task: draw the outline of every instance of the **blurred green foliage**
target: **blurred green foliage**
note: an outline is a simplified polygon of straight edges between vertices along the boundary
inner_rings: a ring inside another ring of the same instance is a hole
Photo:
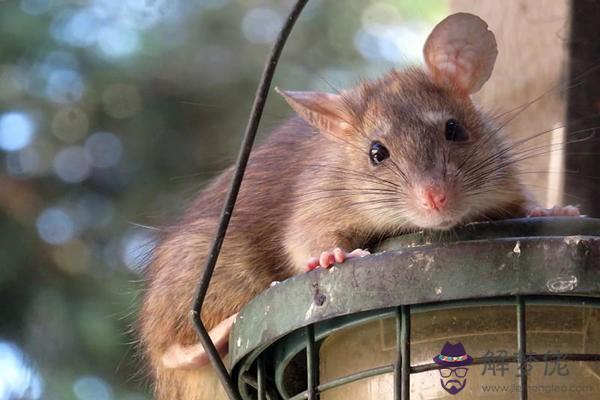
[[[0,216],[0,400],[20,398],[99,400],[149,398],[148,383],[135,351],[133,327],[142,281],[143,262],[153,243],[155,229],[180,212],[193,193],[234,158],[270,43],[293,1],[273,0],[6,0],[0,2]],[[428,31],[446,12],[445,1],[328,1],[311,0],[285,49],[274,83],[282,88],[332,90],[419,59],[420,49]],[[262,135],[290,113],[280,97],[270,96],[261,127]]]

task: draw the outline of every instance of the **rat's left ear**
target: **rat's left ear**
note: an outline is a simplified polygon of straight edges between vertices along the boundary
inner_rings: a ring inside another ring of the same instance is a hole
[[[426,41],[423,52],[428,72],[433,79],[439,82],[453,85],[467,94],[476,93],[489,78],[493,69],[498,51],[494,34],[488,30],[488,24],[475,15],[464,13],[457,13],[448,17],[436,25]]]
[[[197,343],[190,345],[182,345],[179,343],[174,343],[165,352],[162,357],[162,366],[169,369],[179,368],[177,369],[196,369],[206,364],[210,361],[207,353],[201,343]],[[210,330],[209,335],[219,353],[223,356],[227,353],[229,336],[233,326],[237,313],[222,321],[215,327]]]
[[[352,118],[347,109],[347,105],[341,95],[319,92],[312,92],[284,91],[274,88],[302,118],[325,134],[329,134],[339,138],[345,139],[351,134],[352,130],[351,122]]]

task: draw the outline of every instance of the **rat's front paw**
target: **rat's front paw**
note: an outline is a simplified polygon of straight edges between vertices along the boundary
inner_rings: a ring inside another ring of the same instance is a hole
[[[347,259],[355,258],[359,257],[363,257],[370,254],[369,250],[363,249],[356,249],[349,253],[345,252],[340,248],[336,248],[331,251],[325,251],[321,253],[320,257],[314,257],[310,258],[307,264],[307,270],[310,271],[314,269],[319,267],[324,268],[328,268],[332,266],[336,263],[343,263]]]
[[[530,210],[527,215],[529,217],[555,216],[580,216],[579,208],[575,206],[568,205],[566,206],[555,206],[552,208],[548,209],[540,207],[535,207]]]

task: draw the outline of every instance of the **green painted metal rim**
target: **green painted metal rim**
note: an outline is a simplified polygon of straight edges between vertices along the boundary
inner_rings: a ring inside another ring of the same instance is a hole
[[[235,324],[230,340],[230,352],[234,375],[241,371],[249,358],[261,352],[278,339],[303,326],[338,317],[373,310],[379,310],[404,304],[417,304],[516,295],[554,295],[558,294],[600,296],[600,220],[588,218],[531,218],[525,219],[472,224],[449,233],[415,234],[389,240],[382,245],[384,251],[362,259],[352,260],[339,267],[328,270],[318,270],[289,279],[259,295],[242,310]]]
[[[587,218],[546,218],[503,221],[499,223],[480,223],[469,233],[476,239],[463,241],[431,243],[425,246],[406,248],[402,239],[394,239],[386,242],[386,251],[360,259],[350,260],[343,265],[326,270],[317,270],[291,278],[265,291],[254,299],[240,312],[233,329],[230,345],[232,365],[245,355],[265,342],[270,342],[295,329],[321,320],[363,311],[400,305],[517,294],[553,294],[560,293],[590,295],[600,295],[600,270],[599,266],[600,220]],[[529,227],[534,224],[545,229],[527,230],[530,235],[480,239],[472,232],[493,230],[493,226],[510,227],[518,232],[518,226]],[[595,234],[582,236],[579,232]],[[546,236],[549,231],[554,236]]]
[[[378,247],[379,251],[394,250],[401,248],[421,247],[435,244],[451,242],[515,237],[568,236],[578,235],[587,236],[595,236],[600,235],[600,219],[592,218],[552,217],[537,217],[531,218],[510,219],[490,222],[475,222],[447,231],[423,231],[404,235],[385,240]]]

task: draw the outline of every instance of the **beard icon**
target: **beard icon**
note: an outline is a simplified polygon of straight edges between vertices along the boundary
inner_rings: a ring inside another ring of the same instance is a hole
[[[456,380],[458,379],[451,379],[447,380],[443,379],[440,379],[440,381],[442,388],[448,392],[449,394],[454,395],[458,393],[462,390],[463,390],[466,385],[466,379]]]

